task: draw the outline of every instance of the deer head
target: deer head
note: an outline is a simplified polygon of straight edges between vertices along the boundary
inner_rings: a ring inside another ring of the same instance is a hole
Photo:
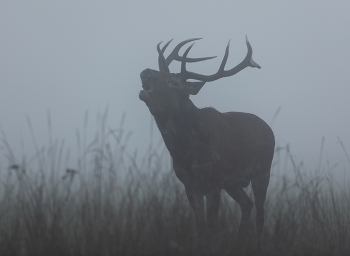
[[[231,76],[249,66],[253,67],[262,68],[252,60],[252,48],[247,38],[246,37],[246,42],[248,50],[247,54],[244,60],[235,67],[229,70],[225,70],[225,66],[229,53],[229,41],[223,59],[218,71],[212,75],[203,75],[188,71],[187,72],[186,65],[187,62],[196,62],[211,59],[216,57],[192,58],[186,58],[193,45],[189,46],[182,57],[178,55],[180,48],[187,43],[193,41],[201,39],[200,38],[196,38],[186,40],[178,44],[167,58],[164,57],[164,52],[172,40],[165,44],[161,50],[160,47],[161,42],[156,46],[159,54],[158,60],[159,66],[159,71],[148,69],[143,70],[140,75],[142,82],[142,86],[143,90],[140,91],[139,98],[146,103],[153,115],[169,114],[173,111],[177,111],[179,107],[183,105],[189,98],[189,95],[196,95],[206,82],[214,81],[223,77]],[[170,73],[169,66],[173,60],[181,61],[181,73]],[[197,80],[197,82],[190,82],[189,79]]]

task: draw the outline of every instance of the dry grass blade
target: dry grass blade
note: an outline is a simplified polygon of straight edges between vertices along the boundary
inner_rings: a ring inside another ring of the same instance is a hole
[[[201,255],[253,255],[255,231],[252,218],[250,224],[249,238],[240,246],[236,232],[239,224],[239,206],[223,192],[219,215],[220,229],[212,243],[200,244],[196,243],[194,216],[187,200],[183,186],[177,179],[171,169],[154,147],[144,158],[144,164],[126,151],[127,133],[121,131],[122,127],[115,129],[105,129],[101,123],[95,137],[89,142],[85,131],[80,142],[80,162],[78,168],[69,168],[57,162],[62,160],[64,144],[59,145],[53,142],[53,135],[49,134],[50,154],[43,152],[35,145],[40,164],[37,171],[24,162],[17,163],[3,132],[3,145],[8,156],[9,167],[2,177],[0,191],[0,255]],[[282,164],[275,164],[266,202],[266,227],[264,232],[263,249],[265,255],[350,255],[350,249],[350,202],[348,194],[350,188],[342,186],[333,179],[331,172],[335,167],[328,168],[330,173],[314,172],[307,172],[302,164],[294,159],[288,147],[278,149]],[[344,144],[339,140],[349,161]],[[100,122],[107,122],[105,114]],[[85,123],[87,126],[87,115],[85,115]],[[55,175],[48,175],[50,170]],[[252,194],[248,187],[247,194]],[[32,136],[35,134],[30,126]],[[322,156],[323,142],[320,155]],[[286,170],[279,170],[280,166]]]

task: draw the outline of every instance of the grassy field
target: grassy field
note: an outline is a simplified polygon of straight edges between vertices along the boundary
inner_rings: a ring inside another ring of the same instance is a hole
[[[136,161],[136,155],[129,155],[125,149],[129,136],[121,128],[114,130],[106,129],[103,120],[101,126],[92,141],[88,144],[84,135],[77,134],[78,142],[78,152],[77,167],[73,169],[66,166],[68,155],[65,156],[63,144],[53,140],[51,134],[47,147],[43,148],[36,147],[36,155],[31,159],[22,159],[17,163],[4,134],[2,141],[8,161],[8,168],[1,169],[0,202],[0,255],[162,255],[255,255],[255,211],[251,217],[248,239],[240,244],[237,235],[240,213],[239,207],[223,190],[219,214],[219,229],[216,235],[215,243],[200,243],[196,240],[194,216],[186,197],[183,186],[176,178],[171,168],[166,152],[160,153],[151,146],[142,161]],[[307,172],[301,163],[297,163],[287,148],[277,148],[266,203],[266,218],[263,241],[263,255],[350,255],[350,186],[348,180],[339,185],[333,178],[331,166]],[[246,190],[253,199],[250,187]]]

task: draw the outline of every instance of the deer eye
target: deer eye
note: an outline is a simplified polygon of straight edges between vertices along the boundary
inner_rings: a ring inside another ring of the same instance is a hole
[[[170,86],[171,83],[173,86],[178,86],[178,82],[172,80],[168,80],[167,82]]]

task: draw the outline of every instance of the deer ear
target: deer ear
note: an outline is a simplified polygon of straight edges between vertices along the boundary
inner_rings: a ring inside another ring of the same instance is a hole
[[[206,82],[186,82],[185,85],[185,87],[188,93],[192,95],[196,95],[200,90]]]

